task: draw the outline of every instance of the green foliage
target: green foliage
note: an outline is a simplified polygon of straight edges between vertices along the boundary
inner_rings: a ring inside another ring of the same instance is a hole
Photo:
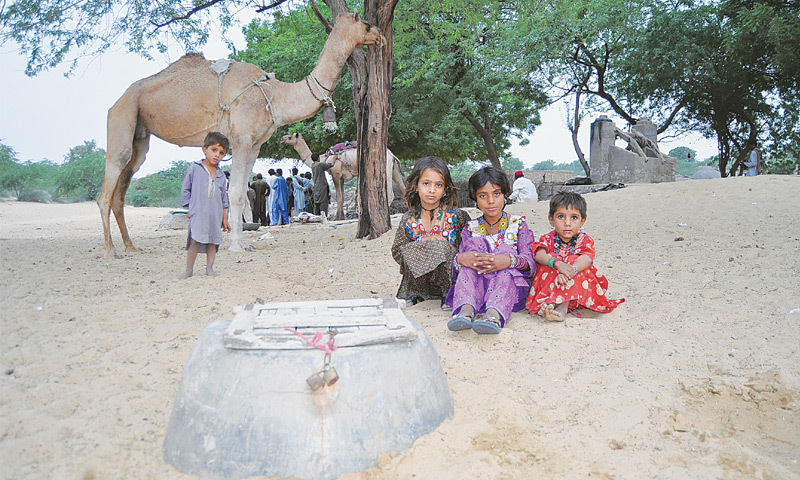
[[[168,44],[177,42],[188,51],[196,51],[208,40],[211,29],[223,33],[231,24],[232,12],[252,3],[247,0],[226,0],[218,2],[199,2],[195,0],[171,0],[167,2],[153,2],[149,0],[97,0],[66,2],[62,0],[16,0],[0,10],[0,28],[3,32],[0,43],[13,40],[27,59],[26,75],[32,76],[66,62],[71,64],[70,72],[74,69],[79,58],[96,55],[114,46],[124,45],[127,50],[150,58],[149,51],[166,51]]]
[[[10,147],[0,143],[0,190],[13,194],[19,201],[40,202],[50,202],[55,188],[53,179],[59,167],[48,161],[36,162],[27,161],[21,163],[17,158],[17,153]]]
[[[181,207],[181,186],[183,177],[191,162],[185,161],[173,161],[168,169],[147,176],[143,178],[133,180],[126,196],[127,203],[138,207],[142,206]]]
[[[509,156],[502,161],[502,169],[508,171],[512,171],[512,172],[524,169],[524,165],[521,160],[513,156]]]
[[[684,160],[688,162],[693,162],[697,161],[697,155],[695,150],[689,148],[684,146],[672,148],[667,154],[679,160]]]
[[[773,157],[766,159],[766,173],[773,174],[795,175],[800,174],[800,157],[793,157],[789,155],[784,155],[777,157]]]
[[[547,170],[566,171],[570,171],[574,173],[578,176],[585,176],[585,172],[583,167],[580,162],[581,161],[576,160],[570,163],[557,163],[551,159],[542,161],[535,164],[527,170]]]
[[[105,151],[101,148],[97,148],[96,141],[85,141],[83,145],[73,147],[65,157],[65,164],[58,170],[55,181],[57,187],[56,192],[58,196],[77,201],[96,200],[103,183],[105,167]]]

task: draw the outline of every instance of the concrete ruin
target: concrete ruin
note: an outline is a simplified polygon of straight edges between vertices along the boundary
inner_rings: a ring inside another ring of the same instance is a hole
[[[676,158],[661,154],[657,142],[657,127],[647,119],[641,119],[632,127],[630,132],[625,132],[616,127],[613,121],[603,114],[601,116],[591,124],[590,153],[591,180],[593,184],[626,183],[648,182],[655,183],[675,181]],[[615,145],[617,137],[629,142],[627,148],[621,148]]]

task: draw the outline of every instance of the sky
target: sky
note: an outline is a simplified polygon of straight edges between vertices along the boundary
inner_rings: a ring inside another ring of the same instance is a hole
[[[0,47],[0,142],[13,148],[21,161],[40,161],[45,159],[60,163],[71,148],[93,139],[102,149],[106,147],[106,113],[132,82],[158,72],[181,56],[182,52],[161,55],[150,61],[121,50],[111,50],[96,58],[82,60],[72,77],[65,78],[66,67],[59,67],[30,78],[24,75],[25,59],[10,43]],[[528,146],[518,147],[518,139],[512,139],[511,153],[529,167],[538,162],[551,159],[559,163],[570,163],[576,158],[569,131],[565,125],[563,107],[555,105],[542,112],[542,123],[531,137]],[[202,154],[199,148],[174,146],[151,136],[150,150],[142,167],[134,178],[139,178],[167,168],[174,160],[199,160]],[[716,144],[696,134],[659,144],[664,153],[677,146],[686,146],[696,151],[698,159],[705,159],[716,154]],[[229,52],[223,41],[212,41],[202,49],[205,57],[210,59],[225,58]],[[589,150],[589,120],[580,129],[579,141],[587,158]],[[233,42],[237,48],[244,48],[244,40],[238,28],[232,28]],[[268,162],[258,160],[253,173],[266,173]],[[293,167],[292,161],[278,163],[281,168]],[[280,139],[273,137],[267,141],[276,142]],[[301,171],[309,170],[301,164]],[[625,124],[621,121],[617,121],[619,127]]]

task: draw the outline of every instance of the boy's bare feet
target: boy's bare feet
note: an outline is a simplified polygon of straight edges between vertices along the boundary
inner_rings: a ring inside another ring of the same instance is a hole
[[[567,303],[564,302],[556,308],[553,304],[548,304],[544,305],[540,311],[540,315],[544,317],[547,321],[556,322],[564,322],[566,315],[566,308],[561,308]]]
[[[178,276],[178,279],[181,280],[191,277],[193,275],[193,271],[188,269]]]
[[[218,274],[211,268],[207,268],[206,271],[206,275],[209,276],[218,276]]]

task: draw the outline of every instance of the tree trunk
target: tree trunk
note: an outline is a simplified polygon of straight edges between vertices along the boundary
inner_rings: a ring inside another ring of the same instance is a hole
[[[502,170],[502,168],[491,133],[491,122],[488,114],[484,114],[484,125],[474,116],[469,112],[462,112],[462,114],[476,130],[483,139],[486,147],[488,156],[492,166]]]
[[[583,91],[581,87],[576,90],[573,125],[569,126],[568,127],[571,133],[573,147],[580,162],[583,167],[587,177],[590,177],[590,166],[586,160],[578,141],[578,131],[580,126],[581,116],[580,112],[581,108],[580,98]]]
[[[386,41],[382,48],[369,47],[367,54],[367,88],[358,117],[359,187],[360,214],[356,238],[377,238],[391,229],[391,222],[387,197],[387,175],[392,174],[386,171],[386,155],[388,144],[388,124],[391,113],[391,103],[390,99],[393,64],[393,32],[392,27],[393,15],[397,0],[364,0],[364,19],[379,28]]]
[[[358,180],[359,202],[359,222],[356,238],[376,239],[391,228],[386,188],[386,153],[388,146],[388,122],[391,111],[390,94],[393,61],[392,34],[393,15],[397,0],[364,0],[363,18],[381,31],[387,43],[381,47],[369,46],[366,56],[363,49],[356,49],[347,60],[353,83],[353,100],[357,131],[359,173]],[[349,10],[344,0],[325,0],[335,19],[338,14]]]

